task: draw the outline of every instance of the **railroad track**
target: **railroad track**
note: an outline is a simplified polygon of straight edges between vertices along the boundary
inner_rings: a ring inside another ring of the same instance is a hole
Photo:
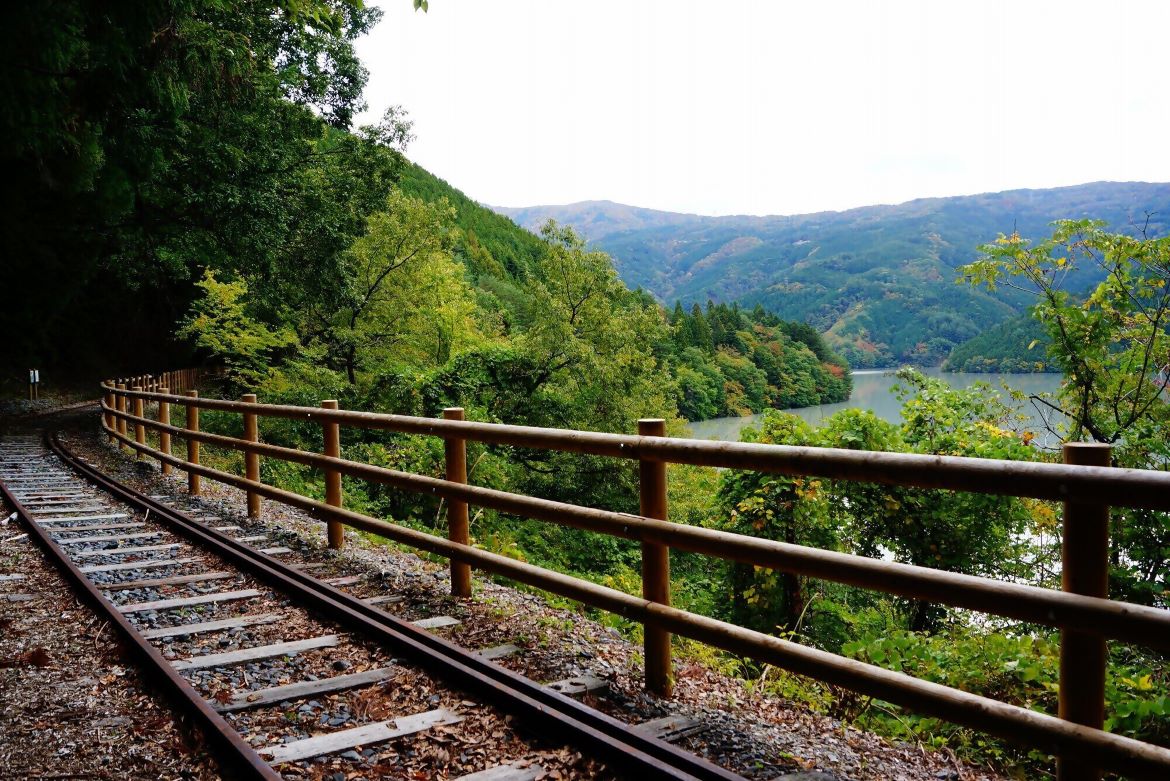
[[[460,777],[469,781],[515,781],[538,778],[550,769],[532,760],[534,737],[572,747],[604,764],[608,773],[623,777],[729,780],[741,777],[670,744],[669,738],[687,735],[695,726],[671,717],[629,726],[567,696],[595,685],[589,677],[539,684],[491,661],[518,650],[513,645],[468,651],[432,633],[444,619],[407,623],[378,607],[396,599],[392,594],[360,598],[346,591],[358,578],[318,579],[310,569],[280,562],[289,549],[202,510],[190,512],[122,485],[64,449],[53,437],[23,437],[0,441],[0,491],[63,574],[121,634],[141,665],[202,728],[226,774],[254,778],[303,777],[324,760],[352,762],[354,771],[378,776],[381,748],[397,740],[403,752],[442,753],[427,742],[451,745],[460,732],[497,734],[507,715],[526,726],[525,736],[504,741],[498,756],[482,757],[483,769]]]

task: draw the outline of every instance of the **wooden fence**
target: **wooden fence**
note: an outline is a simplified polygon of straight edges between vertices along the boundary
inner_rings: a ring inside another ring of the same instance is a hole
[[[201,476],[245,490],[249,515],[259,516],[262,497],[299,508],[326,522],[330,547],[341,548],[344,524],[449,558],[453,594],[469,597],[471,567],[498,574],[638,621],[645,625],[646,683],[650,690],[669,697],[671,685],[670,637],[672,633],[1057,755],[1060,779],[1097,779],[1103,768],[1142,778],[1170,779],[1170,749],[1103,732],[1106,643],[1110,639],[1170,650],[1170,611],[1106,599],[1109,506],[1170,511],[1170,473],[1110,467],[1108,445],[1066,444],[1064,464],[1054,464],[668,438],[662,420],[640,420],[638,436],[469,422],[456,407],[435,419],[342,410],[330,399],[315,407],[261,404],[251,394],[241,401],[200,398],[188,381],[185,396],[169,392],[176,378],[103,383],[103,427],[112,440],[188,475],[189,493],[199,494]],[[673,463],[1063,501],[1063,591],[884,561],[668,522],[667,465]],[[1062,636],[1058,718],[836,655],[669,606],[669,552],[671,548],[1058,628]],[[633,459],[640,464],[641,511],[635,515],[579,506],[467,484],[466,441]],[[640,542],[643,554],[643,595],[639,597],[482,550],[469,545],[468,504]],[[447,499],[450,535],[445,539],[344,509],[341,484],[342,475]],[[408,473],[341,458],[342,427],[441,437],[445,442],[446,480]],[[277,459],[322,470],[326,479],[326,502],[260,483],[259,458]],[[323,427],[321,454],[259,442],[257,421],[262,417],[311,421]],[[244,439],[199,431],[199,409],[240,413],[244,420]],[[245,474],[240,476],[200,464],[200,443],[245,453]],[[170,424],[170,405],[186,407],[185,427]],[[174,436],[186,441],[186,458],[171,453]],[[157,402],[157,420],[144,416],[144,402]],[[147,444],[147,429],[159,433],[159,448]]]

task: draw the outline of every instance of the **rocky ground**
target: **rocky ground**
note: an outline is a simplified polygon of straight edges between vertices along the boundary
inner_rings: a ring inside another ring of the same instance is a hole
[[[447,568],[348,529],[345,548],[340,554],[325,549],[323,524],[288,508],[265,501],[261,526],[245,519],[243,492],[205,480],[199,505],[231,522],[263,528],[276,543],[293,548],[298,560],[316,562],[318,577],[364,576],[350,591],[361,596],[393,594],[403,598],[385,608],[409,620],[441,615],[462,619],[460,624],[444,630],[445,636],[471,649],[510,643],[522,650],[500,662],[536,680],[551,681],[587,673],[606,679],[609,688],[586,697],[590,704],[632,724],[672,713],[699,719],[708,728],[678,744],[753,779],[816,779],[820,781],[999,779],[993,772],[957,762],[953,757],[906,744],[896,744],[751,690],[744,682],[693,663],[678,664],[675,697],[667,702],[642,691],[641,648],[577,611],[552,606],[541,595],[520,591],[477,577],[472,599],[455,601],[448,595]],[[144,468],[97,436],[97,417],[89,413],[65,438],[65,444],[121,479],[148,493],[186,499],[183,475],[162,476],[152,467]],[[19,611],[32,625],[29,639],[10,651],[6,639],[0,639],[0,659],[59,642],[85,646],[84,636],[63,638],[78,625],[76,617],[57,621],[55,604],[21,604]],[[19,677],[27,698],[54,677],[34,665],[23,665],[20,677],[4,669],[0,682]],[[203,759],[175,748],[189,777],[203,777]],[[33,714],[20,710],[8,713],[3,718],[25,730]],[[14,751],[6,729],[0,739],[0,778],[6,751]],[[93,677],[97,668],[89,662],[72,665],[80,677]],[[111,717],[80,711],[80,724]],[[137,683],[123,662],[116,680]],[[181,729],[172,727],[171,746],[184,746]],[[96,740],[88,731],[74,730],[73,742]],[[0,604],[5,616],[13,614],[13,605]],[[137,689],[136,697],[150,699],[145,690]],[[61,703],[71,703],[77,698],[60,696]],[[30,549],[25,559],[40,556]],[[132,763],[124,777],[133,777]]]

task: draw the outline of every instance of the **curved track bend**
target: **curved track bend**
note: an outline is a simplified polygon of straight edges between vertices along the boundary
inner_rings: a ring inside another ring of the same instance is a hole
[[[256,548],[211,518],[201,520],[113,480],[64,449],[54,436],[7,438],[0,445],[0,492],[65,576],[119,632],[142,666],[201,727],[227,775],[276,780],[286,768],[300,776],[317,757],[339,754],[369,763],[373,746],[406,736],[425,741],[499,713],[511,715],[541,737],[572,746],[622,777],[729,780],[742,778],[659,738],[670,731],[667,724],[628,725],[570,698],[552,686],[542,685],[493,663],[489,651],[471,652],[379,609],[373,600],[362,600],[277,559],[281,548]],[[401,702],[419,707],[394,718],[355,718],[359,726],[323,722],[321,732],[267,744],[264,713],[304,712],[315,697],[345,693],[358,717],[363,694],[377,687],[390,687],[409,664],[434,686]],[[490,757],[484,770],[462,777],[470,781],[518,781],[542,776],[542,766]],[[284,660],[283,676],[277,685],[261,685],[247,674],[264,660]],[[211,605],[249,606],[225,619],[201,621],[200,607]],[[173,586],[184,586],[186,596],[173,597]],[[352,667],[361,672],[336,674]]]

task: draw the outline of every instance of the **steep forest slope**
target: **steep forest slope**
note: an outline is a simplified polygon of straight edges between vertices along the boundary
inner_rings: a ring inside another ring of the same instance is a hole
[[[477,275],[485,273],[501,276],[514,277],[521,276],[535,265],[545,247],[545,242],[533,234],[521,229],[513,220],[475,202],[459,190],[412,162],[406,161],[402,168],[398,185],[404,193],[430,203],[444,199],[455,209],[454,222],[458,229],[456,252],[468,267],[471,273]]]
[[[1054,372],[1060,371],[1047,355],[1047,349],[1051,341],[1042,323],[1028,313],[1014,317],[959,345],[954,349],[943,364],[944,370],[970,372]]]
[[[1006,288],[995,295],[955,283],[955,268],[976,258],[978,245],[1015,230],[1025,237],[1047,237],[1054,219],[1090,217],[1105,220],[1113,230],[1165,236],[1170,218],[1170,184],[1100,182],[1070,187],[915,200],[903,204],[792,216],[736,216],[716,217],[676,214],[600,202],[500,210],[532,230],[550,217],[579,229],[590,241],[613,256],[619,272],[628,285],[644,287],[665,302],[737,301],[750,306],[758,302],[785,319],[806,320],[825,333],[831,345],[857,366],[886,365],[897,361],[937,364],[957,345],[1022,311],[1028,300]],[[1091,270],[1069,283],[1081,289],[1096,281]]]

